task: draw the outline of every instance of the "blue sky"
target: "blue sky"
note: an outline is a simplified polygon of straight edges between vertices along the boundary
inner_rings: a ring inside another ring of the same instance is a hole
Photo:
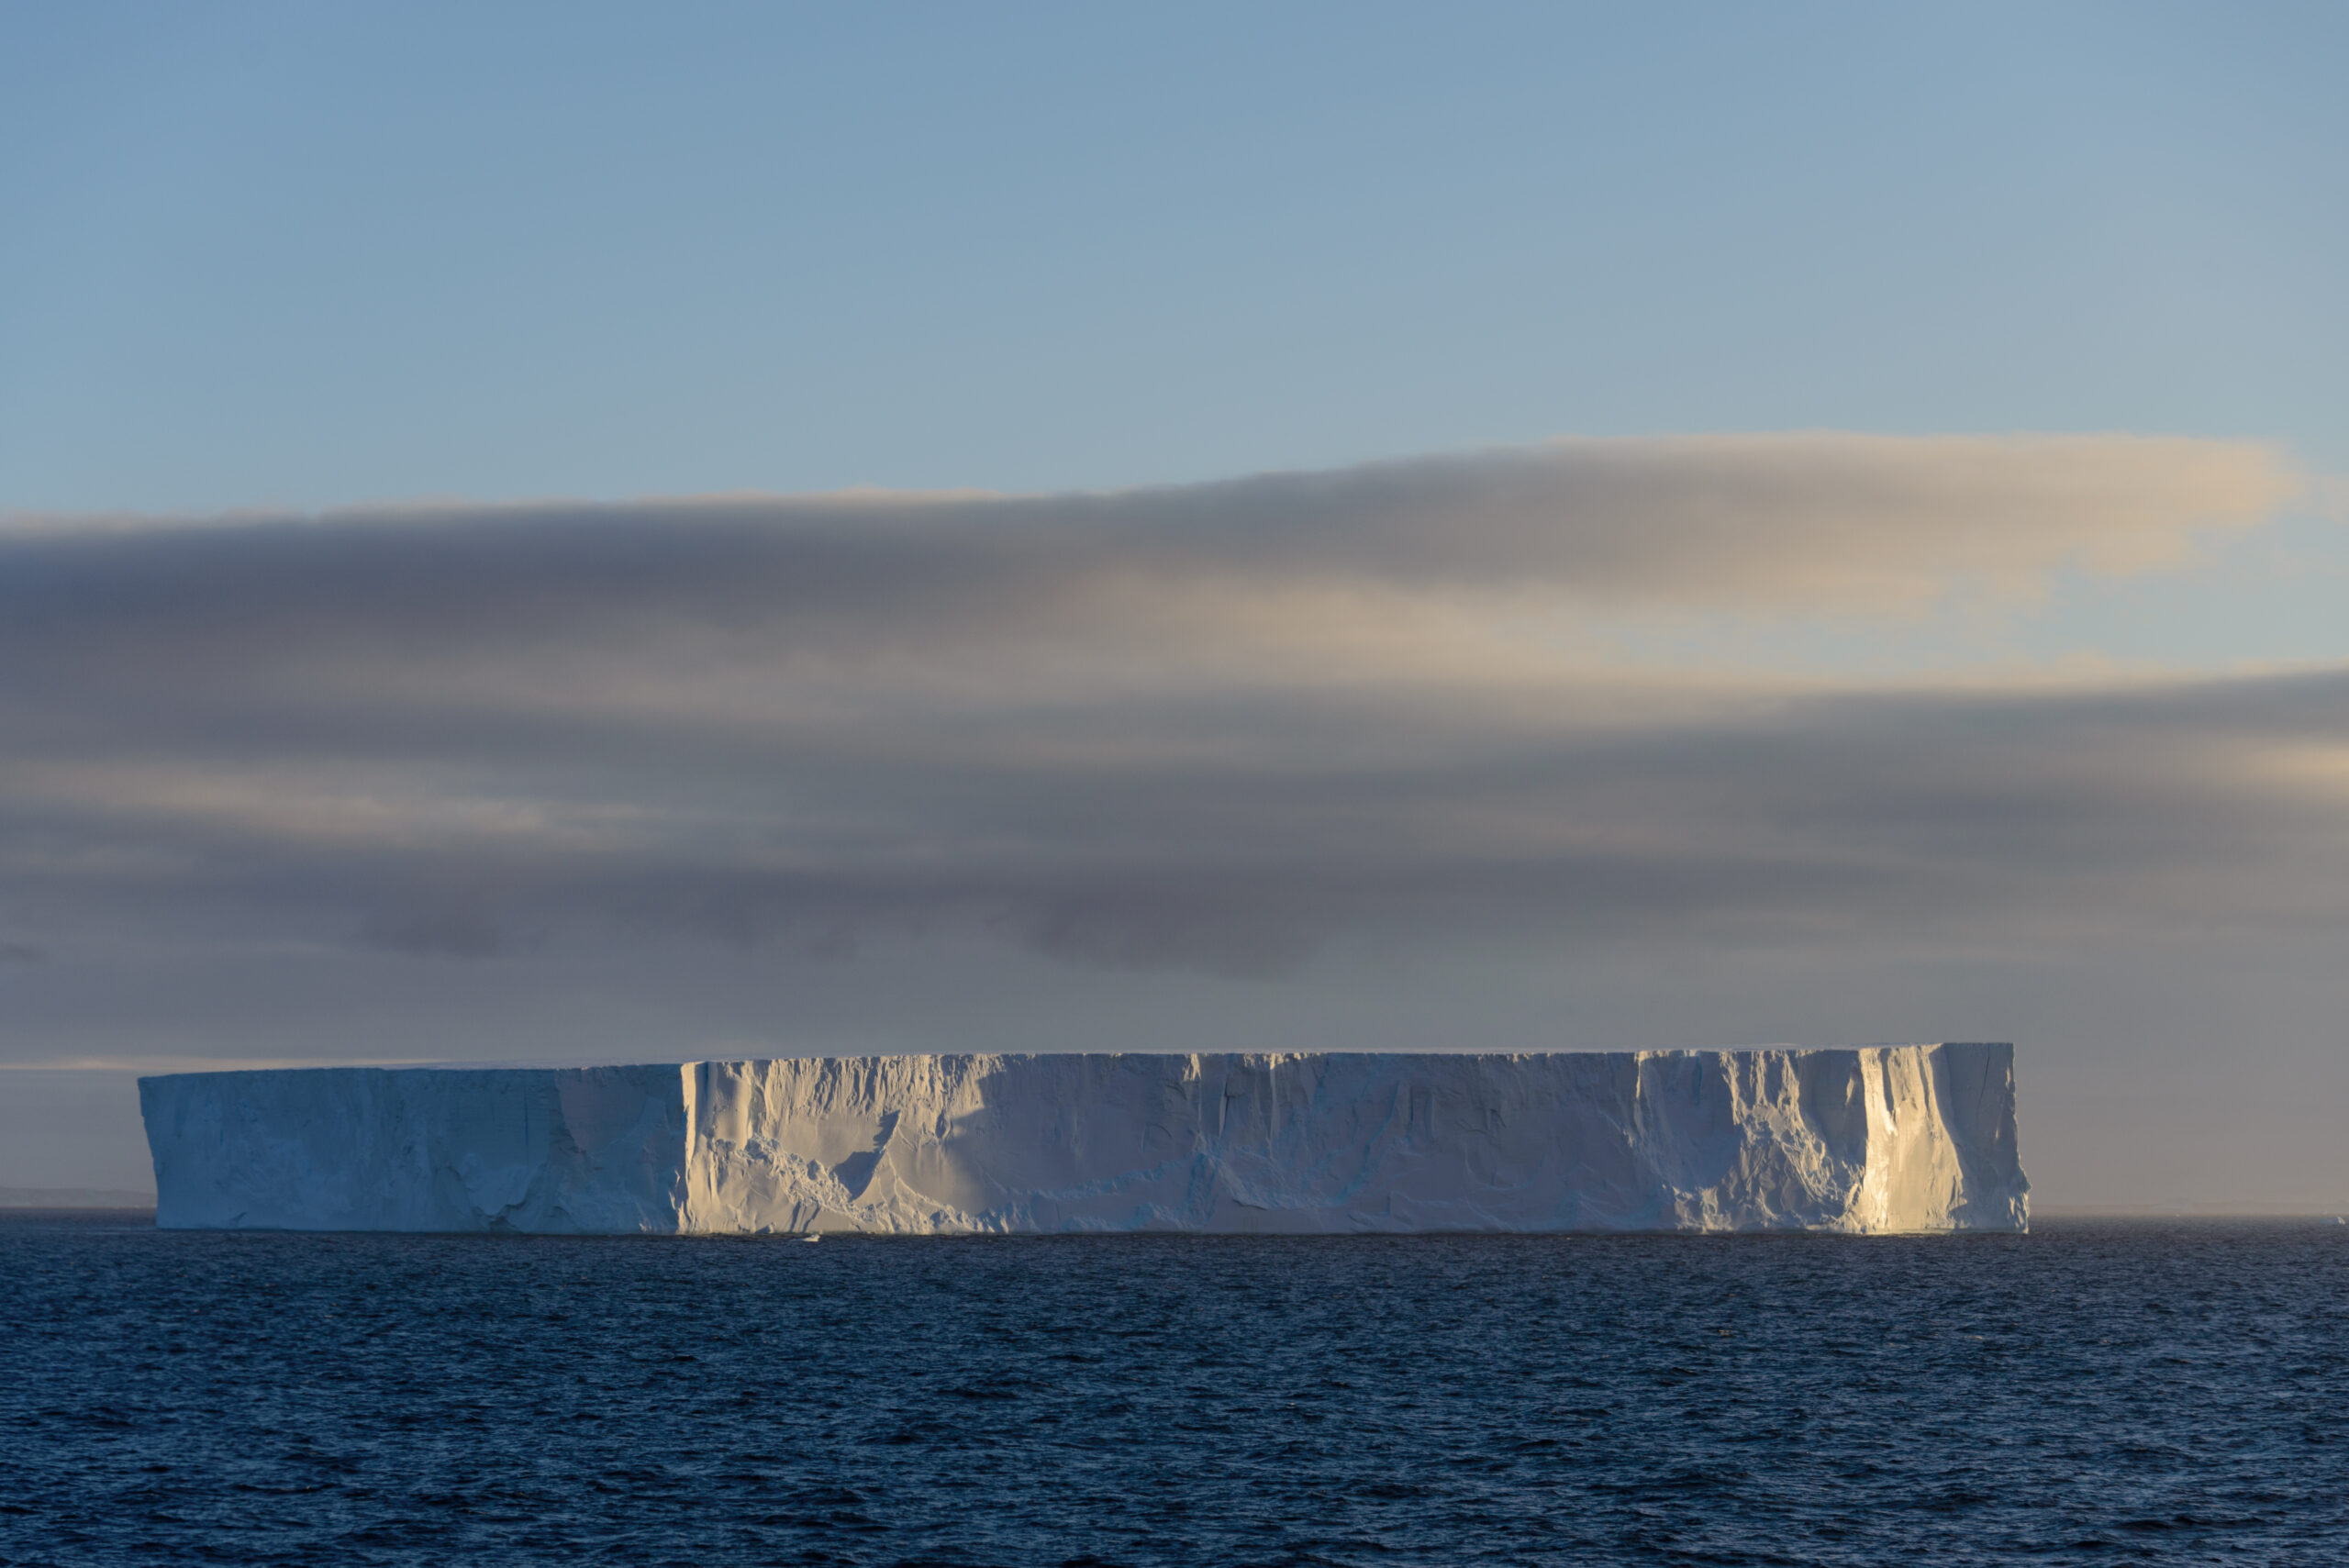
[[[2349,160],[2337,6],[1781,6],[1682,12],[1553,6],[18,6],[0,48],[0,506],[174,511],[455,495],[479,499],[881,485],[1047,490],[1212,477],[1561,435],[1827,428],[1880,431],[2138,430],[2278,439],[2320,469],[2349,468]]]
[[[177,1062],[613,1057],[953,1047],[1605,1046],[2014,1036],[2022,1045],[2027,1161],[2054,1202],[2345,1201],[2349,826],[2349,13],[2336,6],[40,6],[0,15],[0,1184],[140,1180],[122,1073]]]

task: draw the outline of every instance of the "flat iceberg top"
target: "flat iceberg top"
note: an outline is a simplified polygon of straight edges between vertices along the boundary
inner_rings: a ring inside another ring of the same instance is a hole
[[[603,1067],[322,1068],[176,1074],[139,1082],[164,1226],[426,1230],[964,1233],[1157,1229],[1237,1232],[1808,1229],[1858,1232],[2023,1229],[2028,1190],[2016,1153],[2010,1045],[1943,1044],[1824,1049],[1488,1053],[1072,1053],[788,1058]]]

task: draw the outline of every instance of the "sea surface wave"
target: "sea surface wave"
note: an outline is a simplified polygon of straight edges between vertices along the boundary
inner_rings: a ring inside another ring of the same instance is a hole
[[[1200,1238],[710,1240],[161,1232],[119,1215],[0,1215],[0,1563],[1256,1564],[1513,1563],[1928,1564],[2349,1561],[2349,1228],[2310,1221],[2052,1221],[2027,1236]]]

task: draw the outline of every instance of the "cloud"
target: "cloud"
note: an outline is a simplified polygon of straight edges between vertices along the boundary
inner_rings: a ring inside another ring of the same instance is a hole
[[[12,793],[7,879],[21,897],[208,925],[247,923],[460,956],[492,957],[519,934],[685,934],[751,948],[774,941],[824,948],[948,929],[989,933],[1076,962],[1276,973],[1341,931],[1463,937],[1514,926],[1599,941],[1701,929],[1720,940],[1800,940],[1872,927],[1939,941],[1970,928],[2020,941],[2126,929],[2134,921],[2300,922],[2338,917],[2344,802],[2305,761],[2349,746],[2349,676],[2052,692],[1721,697],[1710,715],[1531,730],[1515,712],[1475,713],[1415,695],[1337,716],[1301,700],[1277,723],[1175,762],[1144,735],[1151,715],[1009,717],[989,736],[925,736],[879,722],[852,748],[787,730],[751,749],[732,736],[649,740],[636,767],[612,763],[628,733],[472,778],[403,762],[401,780],[287,759],[216,764],[240,786],[221,789],[195,769],[130,792],[79,787]]]
[[[1911,604],[1962,587],[2025,592],[2059,569],[2133,573],[2178,562],[2199,532],[2251,526],[2306,487],[2280,453],[2254,444],[2118,437],[1911,439],[1819,434],[1572,441],[1197,484],[1043,496],[891,495],[361,509],[312,517],[232,517],[193,523],[23,518],[1,532],[0,622],[17,647],[29,639],[112,641],[196,660],[273,657],[287,641],[396,653],[431,648],[573,643],[586,631],[627,640],[692,627],[715,635],[763,630],[797,639],[970,631],[995,636],[1041,621],[1081,624],[1296,594],[1553,593],[1584,604],[1869,609]]]
[[[1279,974],[1341,934],[1440,942],[1529,930],[1571,940],[1787,941],[1856,931],[2048,939],[2151,922],[2303,922],[2339,917],[2349,674],[2097,685],[1885,690],[1645,672],[1587,659],[1579,618],[1624,606],[1863,613],[1975,588],[2023,593],[2055,571],[2139,572],[2182,559],[2199,531],[2253,524],[2295,492],[2289,465],[2262,447],[2121,438],[1901,439],[1831,436],[1586,441],[1163,489],[1048,497],[860,496],[393,510],[186,523],[20,521],[0,539],[0,918],[50,933],[205,933],[206,940],[351,944],[491,963],[551,944],[682,940],[828,952],[941,933],[989,937],[1086,965]]]

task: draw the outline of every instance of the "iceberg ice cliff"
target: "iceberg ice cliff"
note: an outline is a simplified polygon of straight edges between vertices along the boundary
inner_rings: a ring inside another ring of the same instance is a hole
[[[782,1059],[591,1068],[328,1068],[172,1074],[139,1081],[163,1227],[410,1231],[991,1233],[1152,1230],[1231,1232],[1687,1230],[1879,1232],[2023,1229],[2029,1189],[2017,1157],[2011,1046],[1940,1044],[1841,1049],[1501,1054],[1047,1054]]]

